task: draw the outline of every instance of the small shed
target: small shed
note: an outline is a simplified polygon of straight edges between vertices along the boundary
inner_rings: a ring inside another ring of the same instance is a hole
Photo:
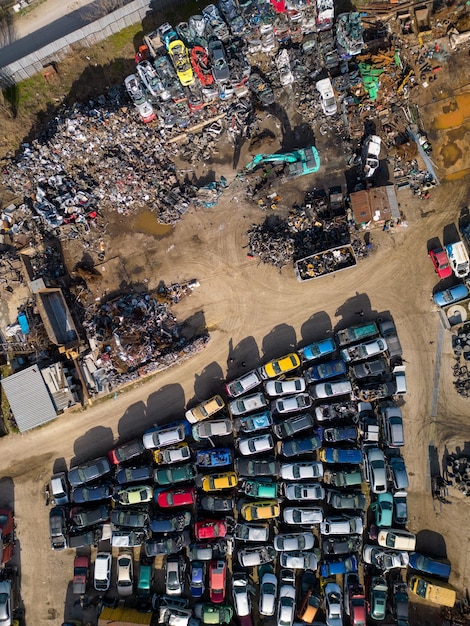
[[[377,187],[354,192],[350,194],[350,201],[355,220],[358,225],[381,226],[386,222],[392,221],[395,222],[399,220],[400,214],[394,185],[387,186]]]
[[[150,626],[152,619],[152,613],[146,613],[140,612],[134,609],[121,607],[114,608],[104,607],[99,617],[98,626],[137,626],[135,625]]]
[[[11,375],[2,380],[2,385],[17,425],[21,433],[46,423],[56,418],[57,414],[54,404],[38,365],[34,365],[26,369]]]

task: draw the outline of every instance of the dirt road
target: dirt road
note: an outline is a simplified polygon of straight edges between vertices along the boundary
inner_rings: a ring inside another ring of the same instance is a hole
[[[428,449],[430,438],[441,453],[447,440],[449,451],[468,440],[468,404],[453,391],[451,376],[452,359],[449,333],[445,334],[437,417],[430,419],[437,340],[438,318],[429,296],[437,280],[427,256],[426,240],[442,234],[443,226],[457,219],[459,210],[467,202],[465,182],[446,184],[435,190],[430,201],[414,203],[401,191],[400,201],[409,226],[388,233],[372,232],[375,253],[355,269],[305,284],[298,284],[290,267],[281,272],[246,257],[246,228],[263,218],[258,209],[228,197],[220,207],[187,215],[169,236],[159,239],[127,231],[124,224],[120,235],[115,238],[108,256],[121,253],[126,270],[132,271],[136,281],[148,279],[150,288],[162,280],[171,281],[196,277],[202,286],[175,308],[180,320],[192,315],[192,325],[207,324],[212,336],[205,350],[187,362],[117,395],[116,399],[63,416],[42,429],[0,440],[1,476],[0,497],[11,502],[15,509],[27,623],[37,626],[61,624],[67,587],[72,575],[72,551],[58,554],[49,550],[48,509],[44,506],[43,487],[52,472],[74,459],[81,460],[106,452],[118,438],[126,439],[169,417],[181,417],[185,404],[193,398],[203,399],[219,389],[222,380],[250,367],[331,332],[338,323],[358,323],[358,311],[364,310],[366,319],[388,311],[395,319],[404,349],[409,389],[404,408],[406,445],[404,451],[410,478],[411,531],[426,529],[444,534],[447,552],[454,569],[452,580],[460,589],[469,585],[469,573],[465,549],[469,538],[468,504],[455,498],[442,512],[434,511],[429,493],[425,493],[428,469]],[[457,520],[462,520],[458,537],[454,536]],[[228,357],[235,358],[227,374]]]

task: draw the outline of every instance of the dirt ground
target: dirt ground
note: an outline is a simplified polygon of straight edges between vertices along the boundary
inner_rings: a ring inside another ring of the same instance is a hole
[[[188,361],[118,394],[115,400],[101,403],[58,418],[54,423],[26,434],[0,439],[1,468],[0,497],[15,506],[22,591],[28,624],[60,624],[64,615],[64,604],[72,571],[73,552],[53,553],[49,547],[47,509],[44,504],[43,487],[52,472],[71,462],[103,454],[116,442],[139,434],[154,423],[182,415],[185,404],[193,398],[204,399],[219,389],[223,379],[238,375],[244,360],[247,368],[331,332],[337,324],[355,323],[357,311],[364,310],[366,319],[388,311],[394,317],[404,349],[409,389],[404,407],[406,435],[405,457],[410,478],[409,501],[411,511],[410,530],[422,533],[425,549],[445,549],[453,567],[452,582],[462,591],[468,586],[469,503],[450,494],[451,504],[435,509],[429,491],[428,447],[433,443],[441,460],[445,447],[450,451],[468,446],[468,402],[459,397],[453,390],[450,334],[445,332],[437,416],[430,418],[439,321],[429,296],[437,278],[427,257],[426,240],[442,233],[443,226],[456,220],[460,208],[468,202],[466,181],[447,183],[434,190],[430,201],[414,203],[405,190],[399,196],[409,227],[386,232],[371,232],[376,251],[355,269],[305,284],[297,283],[290,268],[279,271],[246,257],[246,228],[261,217],[259,209],[228,198],[215,209],[201,210],[187,215],[165,238],[131,232],[127,222],[115,236],[106,255],[110,258],[118,254],[135,279],[148,278],[150,289],[160,280],[171,281],[197,277],[201,287],[175,307],[179,319],[191,316],[195,325],[207,324],[212,337],[205,350]],[[430,623],[416,618],[412,624]],[[228,367],[229,355],[236,361]]]

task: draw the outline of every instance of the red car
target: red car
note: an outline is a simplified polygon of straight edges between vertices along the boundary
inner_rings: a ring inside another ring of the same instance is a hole
[[[366,623],[366,602],[362,587],[359,586],[351,591],[349,602],[350,622],[351,626],[364,626]]]
[[[194,505],[196,502],[196,490],[192,487],[186,487],[188,488],[176,489],[170,489],[159,492],[156,493],[156,501],[159,506],[163,508],[169,508]]]
[[[221,538],[226,536],[227,531],[227,527],[224,521],[218,520],[211,520],[207,519],[198,521],[195,525],[195,535],[197,540],[205,539],[204,540],[210,539]]]
[[[14,525],[13,514],[11,510],[4,508],[0,509],[0,544],[1,566],[9,562],[13,555],[14,541]]]
[[[207,87],[214,84],[214,78],[211,71],[207,51],[201,46],[194,46],[191,51],[191,55],[190,59],[193,70],[203,87]]]
[[[74,594],[82,595],[86,593],[86,589],[88,580],[89,570],[89,560],[88,556],[82,556],[76,556],[74,560],[74,566],[73,585],[72,589]]]
[[[449,264],[448,258],[446,252],[441,248],[437,248],[428,252],[436,272],[440,278],[446,278],[452,275],[452,270]]]
[[[221,603],[225,600],[226,573],[227,569],[224,560],[217,560],[215,561],[211,561],[209,568],[209,585],[210,601],[214,603]]]

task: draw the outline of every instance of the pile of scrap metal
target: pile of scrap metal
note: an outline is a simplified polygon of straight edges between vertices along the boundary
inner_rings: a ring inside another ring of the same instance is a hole
[[[470,496],[470,457],[464,454],[456,454],[447,454],[447,475],[449,478],[453,478],[453,485],[466,496]]]
[[[124,295],[110,301],[89,308],[86,313],[86,319],[82,322],[90,342],[96,346],[98,356],[94,358],[97,365],[117,375],[141,371],[143,367],[151,363],[157,368],[161,359],[171,354],[174,360],[181,351],[190,343],[181,334],[182,325],[178,322],[172,313],[168,301],[173,290],[172,286],[163,288],[157,299],[165,301],[159,302],[148,293]],[[176,290],[181,297],[181,288]]]
[[[303,270],[302,259],[328,251],[324,259],[322,273],[329,273],[334,271],[331,259],[335,259],[334,263],[339,270],[344,266],[350,266],[356,263],[356,258],[350,243],[350,237],[349,228],[345,218],[319,219],[319,212],[314,210],[311,202],[305,207],[294,207],[285,220],[273,215],[268,216],[262,224],[255,225],[248,231],[250,256],[258,255],[262,261],[280,268],[294,261],[299,263],[303,275],[307,269]],[[316,275],[321,275],[319,263],[315,259]],[[333,253],[332,248],[338,248]]]
[[[354,267],[357,263],[354,251],[351,245],[346,245],[321,252],[299,260],[295,262],[294,269],[297,279],[301,282],[317,278],[337,272],[346,269]]]

